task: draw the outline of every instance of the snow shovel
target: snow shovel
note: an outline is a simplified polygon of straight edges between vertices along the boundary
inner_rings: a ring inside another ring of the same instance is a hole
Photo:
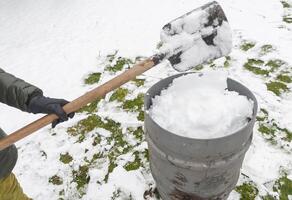
[[[231,31],[226,17],[220,5],[214,1],[195,9],[176,19],[170,22],[163,27],[161,33],[161,46],[159,49],[159,53],[135,65],[130,69],[126,71],[109,81],[88,92],[64,106],[63,108],[67,114],[76,111],[97,99],[103,97],[109,92],[117,88],[131,80],[137,76],[150,69],[163,61],[167,61],[178,71],[186,71],[196,66],[212,59],[215,59],[227,55],[231,50],[232,45],[231,38]],[[6,137],[0,140],[0,151],[7,147],[47,125],[48,125],[58,118],[54,113],[43,117],[12,133]]]

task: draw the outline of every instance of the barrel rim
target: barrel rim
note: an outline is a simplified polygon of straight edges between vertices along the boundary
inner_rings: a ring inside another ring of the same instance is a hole
[[[159,84],[166,79],[172,79],[172,81],[167,85],[169,86],[175,78],[177,78],[181,76],[190,74],[195,73],[199,73],[197,72],[183,72],[185,73],[181,73],[173,75],[159,81],[150,87],[147,91],[144,97],[144,105],[145,111],[144,113],[145,117],[145,121],[149,119],[155,125],[160,128],[165,132],[172,135],[173,137],[177,137],[186,140],[184,139],[201,142],[205,142],[219,140],[223,140],[231,138],[240,133],[244,131],[247,127],[252,126],[255,122],[256,117],[257,115],[258,107],[258,103],[256,98],[252,92],[244,85],[237,81],[228,77],[226,81],[230,80],[238,84],[249,93],[250,93],[250,98],[246,96],[249,99],[253,100],[254,104],[252,117],[250,121],[247,124],[236,131],[229,134],[225,136],[212,138],[194,138],[178,135],[172,132],[165,129],[155,122],[152,117],[148,114],[150,112],[148,112],[152,104],[152,98],[149,92],[150,90]],[[149,104],[149,107],[146,105]]]

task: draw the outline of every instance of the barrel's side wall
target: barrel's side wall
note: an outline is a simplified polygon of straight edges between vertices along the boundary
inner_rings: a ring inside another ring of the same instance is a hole
[[[254,125],[257,108],[256,100],[252,93],[246,88],[235,81],[228,79],[228,89],[237,91],[241,94],[246,96],[255,102],[253,117],[246,127],[231,135],[225,137],[213,139],[202,140],[182,137],[169,132],[158,126],[148,114],[147,110],[149,109],[152,103],[151,100],[155,95],[159,95],[162,89],[166,88],[171,83],[173,79],[181,75],[179,74],[163,80],[159,82],[149,89],[145,97],[145,123],[146,137],[148,144],[149,150],[151,171],[163,200],[190,199],[226,199],[237,183],[245,153],[248,149],[250,145],[252,137],[252,130]]]
[[[237,183],[245,153],[249,147],[251,139],[243,148],[241,152],[223,160],[206,163],[199,163],[175,159],[163,153],[153,142],[151,138],[147,138],[148,142],[149,150],[151,171],[163,199],[167,200],[171,198],[175,199],[173,195],[184,194],[184,196],[193,197],[186,199],[191,199],[195,196],[198,196],[203,199],[219,199],[226,199]],[[146,134],[148,133],[146,129]]]

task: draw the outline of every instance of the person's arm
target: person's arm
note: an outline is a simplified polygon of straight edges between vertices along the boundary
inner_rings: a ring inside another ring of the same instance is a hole
[[[10,74],[5,72],[5,71],[0,68],[0,102],[27,112],[28,112],[28,102],[35,96],[41,95],[43,94],[42,90]]]
[[[4,103],[10,106],[20,109],[20,110],[36,114],[37,113],[51,114],[55,114],[60,118],[52,123],[53,128],[59,123],[68,120],[68,117],[72,118],[74,115],[74,113],[67,115],[62,107],[69,102],[63,99],[59,99],[51,98],[43,96],[42,90],[6,72],[0,68],[0,102]]]

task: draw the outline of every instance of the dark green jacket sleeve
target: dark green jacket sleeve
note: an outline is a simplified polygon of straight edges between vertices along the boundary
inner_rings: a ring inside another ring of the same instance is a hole
[[[18,156],[17,149],[15,145],[12,145],[1,151],[0,152],[0,180],[3,178],[7,177],[12,171],[17,161]],[[6,137],[6,135],[2,129],[0,127],[0,139],[4,137]]]
[[[42,94],[42,91],[38,88],[6,72],[0,68],[0,102],[19,109],[23,111],[27,111],[27,104],[32,97],[36,95]]]
[[[30,99],[35,96],[42,94],[42,91],[38,88],[10,74],[5,72],[0,67],[0,102],[1,102],[19,109],[23,111],[28,111],[27,105]],[[17,150],[15,146],[16,145],[12,145],[7,148],[1,151],[0,152],[0,179],[4,178],[10,174],[14,167],[16,163],[17,159]],[[6,134],[0,128],[0,139],[6,136]]]

